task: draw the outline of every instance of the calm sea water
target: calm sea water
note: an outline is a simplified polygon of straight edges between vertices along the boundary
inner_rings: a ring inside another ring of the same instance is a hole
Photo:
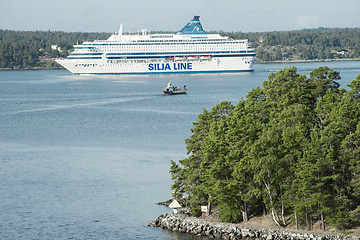
[[[355,61],[256,65],[253,73],[202,75],[140,76],[75,76],[64,70],[26,71],[0,71],[0,239],[186,239],[198,239],[189,235],[178,234],[147,226],[148,222],[155,219],[159,215],[172,210],[154,203],[171,198],[170,160],[178,160],[187,157],[184,140],[191,135],[190,128],[203,108],[209,109],[220,101],[227,100],[235,104],[253,88],[260,86],[270,73],[289,66],[296,66],[299,72],[308,74],[312,70],[320,66],[327,66],[341,72],[342,79],[341,83],[344,87],[360,73],[360,61]],[[188,94],[179,96],[162,96],[162,90],[170,79],[178,86],[188,85]]]

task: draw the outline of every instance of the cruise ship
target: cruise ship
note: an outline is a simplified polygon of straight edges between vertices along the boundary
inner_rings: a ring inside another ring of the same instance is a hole
[[[175,34],[148,34],[146,30],[136,35],[132,34],[123,34],[122,25],[120,27],[119,33],[111,35],[107,40],[98,40],[91,42],[84,42],[79,45],[74,45],[74,51],[65,59],[57,59],[56,61],[66,69],[75,74],[160,74],[199,73],[242,72],[253,71],[253,65],[256,54],[255,49],[250,47],[248,40],[236,40],[216,34],[207,34],[200,23],[199,16],[194,16],[180,31]]]

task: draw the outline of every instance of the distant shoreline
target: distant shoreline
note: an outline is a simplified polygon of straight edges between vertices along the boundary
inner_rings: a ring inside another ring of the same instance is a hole
[[[253,63],[258,64],[266,64],[285,63],[302,63],[321,62],[326,62],[345,61],[360,61],[360,58],[347,58],[343,59],[327,59],[307,60],[287,60],[267,61],[256,61]],[[0,68],[0,71],[4,71],[21,70],[57,70],[66,69],[60,66],[58,67],[42,67],[22,68],[15,68],[17,69],[11,68]]]
[[[15,70],[16,72],[16,70],[20,71],[27,70],[57,70],[66,69],[62,67],[33,67],[31,68],[15,68],[17,69],[11,68],[0,68],[0,71],[11,71]]]
[[[346,58],[342,59],[324,59],[306,60],[285,60],[267,61],[256,61],[253,63],[258,64],[265,64],[282,63],[296,63],[313,62],[326,62],[343,61],[360,61],[360,58]]]

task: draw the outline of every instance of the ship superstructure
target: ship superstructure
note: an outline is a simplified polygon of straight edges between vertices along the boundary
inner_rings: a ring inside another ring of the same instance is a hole
[[[124,35],[122,29],[122,24],[118,34],[112,35],[109,39],[101,41],[85,42],[79,45],[74,45],[74,51],[65,59],[57,59],[56,61],[71,72],[77,74],[157,74],[180,73],[201,73],[234,72],[253,71],[253,64],[256,53],[255,49],[249,47],[248,40],[234,40],[228,37],[224,37],[218,34],[207,34],[203,29],[198,16],[196,16],[188,23],[176,34],[148,34],[144,29],[141,34],[135,35]]]

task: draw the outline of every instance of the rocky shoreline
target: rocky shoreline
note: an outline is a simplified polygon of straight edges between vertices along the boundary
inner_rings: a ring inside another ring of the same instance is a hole
[[[209,222],[202,219],[192,217],[182,214],[176,214],[173,213],[169,214],[160,215],[156,220],[149,223],[149,226],[159,227],[173,231],[175,231],[213,238],[229,240],[245,239],[264,240],[303,240],[307,239],[312,240],[360,240],[360,238],[347,235],[335,235],[317,234],[313,234],[290,232],[282,230],[256,229],[239,226],[234,224]]]

